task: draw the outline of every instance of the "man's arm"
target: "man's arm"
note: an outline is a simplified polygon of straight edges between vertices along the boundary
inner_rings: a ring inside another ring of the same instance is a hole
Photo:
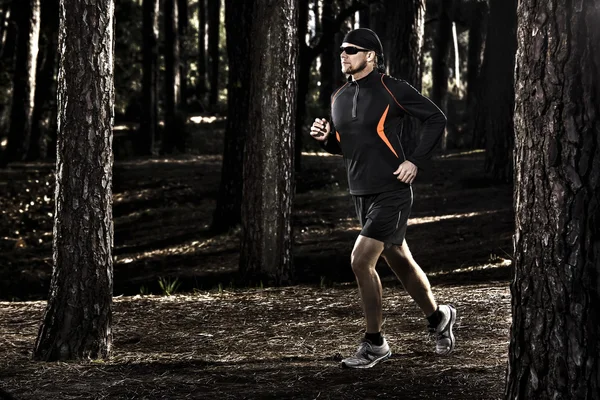
[[[406,82],[386,76],[384,83],[394,98],[399,107],[403,109],[406,113],[419,119],[422,123],[420,131],[417,135],[420,139],[417,147],[413,153],[407,156],[407,160],[413,163],[420,169],[425,169],[433,153],[441,138],[445,128],[447,119],[441,110],[430,100],[419,93],[416,89]]]

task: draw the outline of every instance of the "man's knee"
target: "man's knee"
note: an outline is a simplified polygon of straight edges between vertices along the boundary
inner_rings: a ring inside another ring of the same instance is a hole
[[[407,246],[399,245],[392,244],[392,245],[384,250],[382,254],[384,258],[388,263],[393,262],[391,263],[401,264],[405,265],[410,263],[411,255],[409,250]]]
[[[351,265],[353,272],[357,275],[363,274],[369,271],[373,267],[369,257],[359,251],[352,251],[351,260]]]

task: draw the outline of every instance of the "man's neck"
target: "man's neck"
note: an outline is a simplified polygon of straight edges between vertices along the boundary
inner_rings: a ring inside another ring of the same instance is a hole
[[[365,77],[371,73],[374,69],[374,67],[373,65],[369,65],[360,71],[352,75],[352,79],[355,81],[359,80]]]

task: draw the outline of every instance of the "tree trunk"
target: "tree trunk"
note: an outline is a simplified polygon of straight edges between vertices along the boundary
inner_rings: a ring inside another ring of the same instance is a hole
[[[515,275],[512,285],[512,323],[505,399],[597,399],[600,392],[600,283],[599,279],[600,257],[599,225],[600,217],[600,82],[600,39],[598,2],[581,2],[577,4],[564,0],[543,3],[531,0],[520,0],[518,8],[518,39],[519,47],[516,65],[515,150],[515,209],[516,213],[515,252]]]
[[[250,81],[250,58],[253,50],[251,44],[251,26],[253,15],[253,1],[246,1],[239,3],[235,0],[225,0],[225,13],[227,33],[227,47],[229,68],[228,75],[228,114],[224,142],[223,160],[219,193],[211,227],[212,231],[218,233],[225,232],[240,223],[243,178],[240,169],[244,159],[244,143],[249,133]]]
[[[185,115],[187,111],[187,78],[188,74],[187,45],[187,39],[189,24],[188,0],[178,0],[178,25],[179,47],[180,61],[179,65],[180,85],[180,98],[179,102],[181,113],[182,111]]]
[[[252,36],[255,46],[252,52],[251,96],[250,111],[250,133],[247,139],[243,172],[244,182],[242,209],[242,233],[240,263],[240,270],[247,283],[282,284],[291,282],[294,276],[292,253],[292,204],[294,193],[294,147],[296,86],[298,47],[298,12],[295,0],[264,0],[257,4],[252,24]],[[283,45],[287,51],[280,51]]]
[[[220,22],[220,18],[221,0],[208,0],[208,6],[207,10],[208,14],[208,49],[210,86],[209,101],[209,108],[214,111],[218,102],[219,88],[219,67],[220,63],[219,58]]]
[[[114,37],[113,30],[114,6],[112,0],[97,0],[93,4],[74,0],[61,0],[59,42],[62,55],[60,62],[58,96],[59,110],[59,145],[56,168],[56,186],[54,240],[54,266],[48,303],[35,345],[34,359],[47,361],[60,360],[105,358],[110,355],[112,340],[111,325],[112,313],[113,263],[112,259],[113,237],[112,206],[112,130],[114,113],[113,55]]]
[[[407,81],[418,90],[421,91],[421,51],[423,43],[424,33],[425,11],[426,4],[424,0],[413,0],[400,2],[388,2],[387,14],[392,21],[398,22],[388,25],[387,37],[394,46],[384,49],[389,67],[390,75]],[[416,119],[408,117],[403,120],[401,143],[406,154],[412,154],[417,147],[417,133],[419,125]]]
[[[197,98],[203,111],[204,110],[205,98],[207,87],[206,77],[207,71],[206,67],[207,63],[206,57],[206,25],[207,21],[206,12],[207,12],[206,5],[206,0],[199,0],[198,6],[199,8],[199,24],[198,47],[198,64],[197,68],[198,74],[198,78],[196,90],[197,90]]]
[[[367,8],[365,9],[360,11],[359,14],[359,24],[361,28],[371,28],[370,19],[370,10],[371,9]]]
[[[32,125],[31,140],[27,160],[37,160],[47,156],[51,144],[53,155],[56,151],[55,140],[51,139],[56,137],[56,85],[55,74],[58,50],[59,0],[46,0],[41,5],[41,27],[39,49],[37,64],[37,72],[35,92],[35,103],[32,118]]]
[[[335,52],[335,35],[332,34],[327,36],[321,57],[320,74],[319,101],[323,110],[330,110],[330,96],[332,95],[334,88],[334,74],[335,62],[334,58]],[[333,25],[334,18],[333,11],[333,0],[323,0],[322,11],[322,17],[323,37],[325,34],[325,29]]]
[[[476,148],[483,144],[483,133],[485,128],[482,126],[485,122],[480,107],[483,103],[483,98],[485,87],[487,83],[484,78],[484,72],[481,65],[487,23],[488,7],[486,2],[475,2],[470,5],[467,74],[467,132],[471,134],[471,147]]]
[[[301,156],[303,144],[303,138],[307,131],[306,120],[306,100],[308,96],[312,63],[314,59],[309,53],[309,47],[305,40],[308,28],[309,4],[309,0],[298,0],[296,4],[298,8],[298,35],[299,39],[298,60],[297,83],[297,93],[298,99],[296,103],[296,120],[295,124],[296,134],[295,153],[294,157],[295,163],[295,172],[301,172]]]
[[[138,155],[152,155],[154,151],[154,144],[157,133],[158,123],[158,72],[159,52],[158,48],[159,32],[159,0],[143,0],[143,46],[142,109],[140,128],[138,136],[139,142],[137,148]]]
[[[482,116],[485,122],[486,144],[485,169],[494,179],[506,182],[511,182],[513,173],[512,156],[514,128],[513,121],[514,95],[514,63],[516,48],[516,14],[517,0],[491,0],[490,7],[490,16],[484,62],[485,76],[494,78],[486,80],[484,92],[484,107]]]
[[[19,10],[19,14],[15,16],[18,25],[18,35],[14,79],[12,104],[8,142],[0,164],[5,165],[9,162],[24,160],[28,152],[30,141],[34,103],[40,23],[40,0],[28,0],[19,7],[12,7]]]
[[[448,55],[452,33],[452,22],[451,11],[453,8],[453,0],[440,0],[437,31],[434,38],[434,48],[432,56],[432,88],[431,99],[442,111],[446,113],[448,109],[447,104],[448,80]],[[447,151],[448,143],[448,129],[446,128],[442,139],[441,148],[444,153]]]
[[[179,43],[178,26],[178,0],[165,0],[164,5],[165,43],[164,45],[165,51],[164,57],[165,61],[165,123],[163,132],[162,153],[172,153],[176,148],[181,152],[185,151],[184,126],[179,119],[181,78],[179,65],[180,61],[179,54],[180,47]]]

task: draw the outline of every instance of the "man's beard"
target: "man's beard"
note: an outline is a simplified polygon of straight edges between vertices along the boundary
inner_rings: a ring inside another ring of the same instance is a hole
[[[367,66],[367,61],[365,60],[355,68],[354,69],[350,66],[346,71],[342,70],[342,72],[348,75],[352,75],[360,72],[364,70]]]

